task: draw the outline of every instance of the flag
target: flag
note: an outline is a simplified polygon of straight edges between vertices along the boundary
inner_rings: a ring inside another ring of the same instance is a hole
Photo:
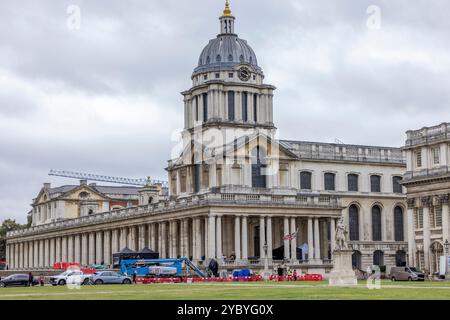
[[[295,239],[296,239],[298,233],[298,229],[297,228],[296,232],[295,232],[291,234],[286,235],[283,239],[283,240],[287,240],[291,241]]]

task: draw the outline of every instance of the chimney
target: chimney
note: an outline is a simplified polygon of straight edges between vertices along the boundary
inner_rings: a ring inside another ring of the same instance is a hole
[[[98,186],[97,185],[96,183],[90,183],[89,186],[94,187]]]
[[[87,180],[80,180],[80,186],[86,186],[87,184]]]
[[[50,189],[51,187],[51,183],[44,183],[44,189]]]

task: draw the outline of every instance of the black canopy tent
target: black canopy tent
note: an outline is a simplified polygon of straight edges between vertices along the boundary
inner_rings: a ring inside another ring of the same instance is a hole
[[[137,259],[135,260],[144,259],[159,259],[159,253],[156,252],[152,250],[147,247],[143,248],[142,250],[138,252],[132,250],[127,247],[126,247],[119,252],[113,254],[113,267],[115,268],[120,267],[120,264],[122,260],[130,260]]]

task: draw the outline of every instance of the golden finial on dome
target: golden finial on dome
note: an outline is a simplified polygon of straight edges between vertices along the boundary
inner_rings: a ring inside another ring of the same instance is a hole
[[[229,1],[227,0],[226,1],[225,8],[223,13],[225,17],[226,16],[231,16],[231,10],[229,5]]]

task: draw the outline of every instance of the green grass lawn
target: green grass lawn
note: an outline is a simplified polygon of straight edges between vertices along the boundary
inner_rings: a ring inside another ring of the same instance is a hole
[[[253,300],[263,299],[276,300],[388,300],[397,299],[404,300],[427,299],[450,299],[450,283],[442,282],[426,282],[422,283],[410,282],[387,282],[382,282],[382,288],[378,290],[370,290],[365,286],[365,282],[361,282],[359,287],[329,287],[326,282],[312,283],[305,282],[297,283],[223,283],[201,284],[131,285],[92,286],[84,286],[79,289],[70,289],[62,287],[6,288],[0,288],[0,299],[25,300],[138,300]]]

